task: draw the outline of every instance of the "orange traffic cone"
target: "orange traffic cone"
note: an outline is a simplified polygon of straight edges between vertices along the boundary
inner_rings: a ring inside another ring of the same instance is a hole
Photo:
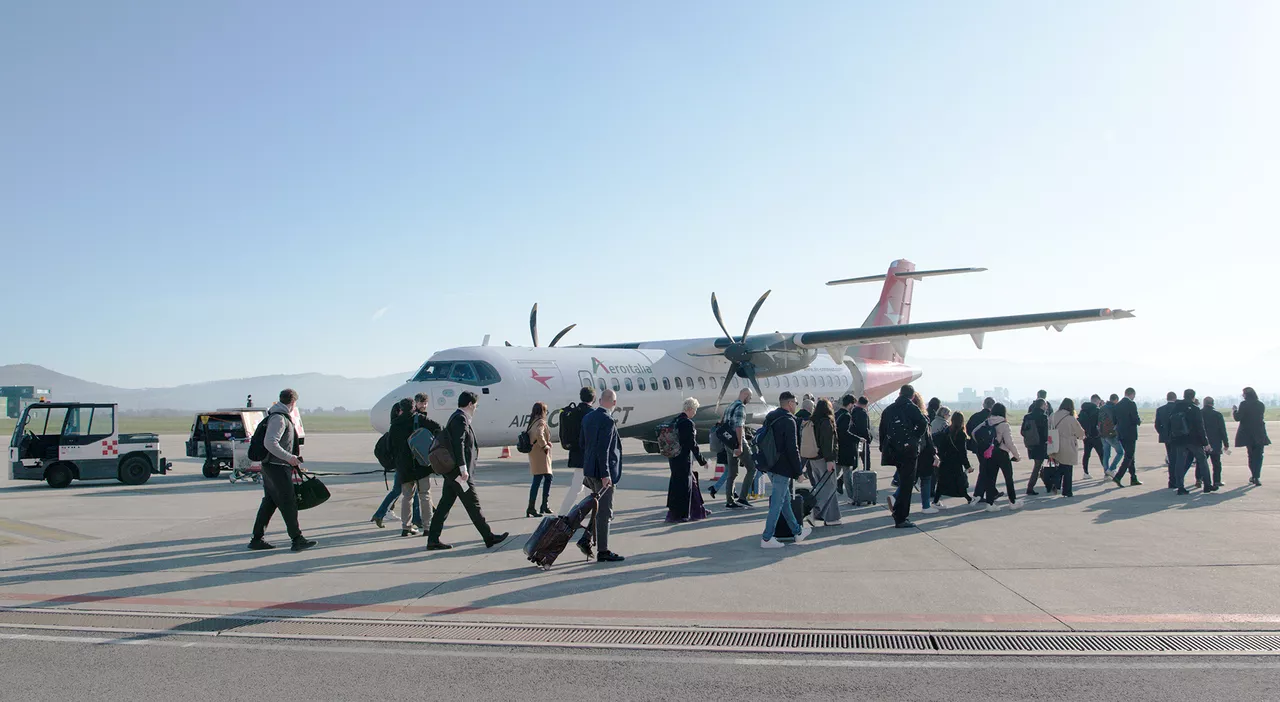
[[[500,458],[505,459],[510,458],[511,455],[509,447],[505,446],[504,445]]]

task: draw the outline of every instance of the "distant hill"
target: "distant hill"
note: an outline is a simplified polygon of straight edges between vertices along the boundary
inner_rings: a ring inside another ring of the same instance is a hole
[[[407,372],[373,378],[348,378],[341,376],[312,373],[223,380],[165,388],[126,389],[99,384],[62,374],[37,365],[19,364],[0,367],[0,385],[28,385],[51,388],[53,400],[91,402],[116,402],[124,410],[199,410],[241,405],[247,395],[252,394],[256,405],[267,405],[283,387],[291,387],[299,392],[301,406],[306,409],[343,407],[349,410],[368,409],[388,392],[402,384],[413,373]]]

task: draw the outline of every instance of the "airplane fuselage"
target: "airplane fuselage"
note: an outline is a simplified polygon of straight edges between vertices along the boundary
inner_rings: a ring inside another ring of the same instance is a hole
[[[390,407],[398,400],[424,392],[430,399],[430,414],[442,423],[457,407],[458,395],[469,390],[480,398],[472,424],[481,446],[511,445],[527,425],[534,402],[545,402],[552,411],[549,422],[553,431],[558,427],[558,409],[578,400],[580,388],[590,384],[599,395],[606,387],[616,390],[619,400],[613,414],[623,436],[654,440],[658,426],[680,413],[684,397],[696,397],[703,407],[695,419],[701,428],[712,426],[721,416],[716,407],[730,363],[721,356],[696,357],[689,354],[714,352],[716,338],[650,342],[622,347],[463,347],[436,352],[414,377],[382,399],[371,411],[371,423],[379,432],[388,429]],[[837,399],[846,393],[865,395],[874,402],[921,375],[921,371],[906,364],[850,357],[841,366],[822,353],[792,354],[779,358],[778,369],[796,369],[771,375],[761,372],[759,379],[765,398],[757,398],[747,409],[748,423],[759,423],[782,391]],[[745,378],[733,377],[724,393],[724,406],[736,399],[741,389],[751,387]]]

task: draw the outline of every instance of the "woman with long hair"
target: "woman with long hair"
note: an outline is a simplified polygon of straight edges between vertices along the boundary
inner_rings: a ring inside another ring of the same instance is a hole
[[[542,503],[540,509],[542,515],[552,514],[548,502],[553,479],[552,470],[551,437],[547,421],[548,415],[548,405],[543,402],[535,402],[532,408],[527,432],[531,448],[528,455],[532,478],[526,516],[535,518],[540,516],[539,511],[534,509],[538,488],[542,487]]]
[[[945,504],[941,502],[940,497],[962,497],[970,504],[974,501],[968,490],[968,473],[972,473],[967,446],[968,437],[965,428],[965,418],[961,412],[950,413],[949,422],[943,430],[933,434],[933,440],[939,457],[938,478],[932,496],[934,508],[946,508]]]
[[[987,505],[986,511],[994,512],[1000,509],[995,503],[997,491],[996,484],[996,473],[1003,473],[1011,509],[1019,509],[1023,504],[1016,501],[1016,488],[1013,480],[1012,463],[1021,460],[1007,420],[1007,407],[1001,403],[996,403],[991,410],[991,416],[974,430],[974,440],[982,450],[984,455],[981,462],[980,477],[985,489],[984,501]]]
[[[1236,437],[1236,447],[1244,446],[1247,450],[1249,467],[1251,475],[1249,484],[1260,487],[1260,474],[1263,462],[1264,448],[1271,443],[1267,434],[1265,419],[1265,407],[1252,387],[1243,388],[1244,399],[1238,407],[1233,407],[1233,417],[1239,424]]]
[[[838,453],[838,444],[834,415],[830,401],[824,398],[817,401],[811,417],[801,428],[801,457],[809,462],[813,484],[814,509],[807,517],[815,527],[820,522],[828,526],[836,526],[842,524],[836,489],[836,472]]]
[[[1064,398],[1059,408],[1048,420],[1049,431],[1056,434],[1057,450],[1052,457],[1059,465],[1053,476],[1053,491],[1056,491],[1058,497],[1068,498],[1073,496],[1072,484],[1074,467],[1079,460],[1079,441],[1085,438],[1085,431],[1076,417],[1074,402],[1071,398]]]
[[[916,467],[917,479],[919,485],[922,507],[920,511],[924,514],[934,514],[938,511],[933,505],[933,492],[936,479],[936,472],[939,464],[937,450],[930,430],[926,430],[921,438]],[[912,402],[925,414],[927,419],[931,422],[922,397],[918,392],[913,395]],[[937,407],[932,410],[935,419],[941,407],[941,403],[939,399]]]

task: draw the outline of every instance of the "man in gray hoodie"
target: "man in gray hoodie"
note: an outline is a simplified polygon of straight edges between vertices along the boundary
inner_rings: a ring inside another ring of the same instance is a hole
[[[316,541],[304,539],[299,526],[295,492],[292,479],[293,470],[302,464],[302,460],[298,453],[298,432],[291,415],[296,406],[298,395],[293,389],[284,389],[279,396],[279,401],[270,408],[264,420],[267,424],[264,437],[264,446],[269,454],[262,464],[262,475],[264,494],[254,525],[252,538],[247,548],[253,550],[267,550],[275,547],[264,540],[265,530],[275,512],[279,509],[292,543],[292,550],[298,552],[315,545]]]

